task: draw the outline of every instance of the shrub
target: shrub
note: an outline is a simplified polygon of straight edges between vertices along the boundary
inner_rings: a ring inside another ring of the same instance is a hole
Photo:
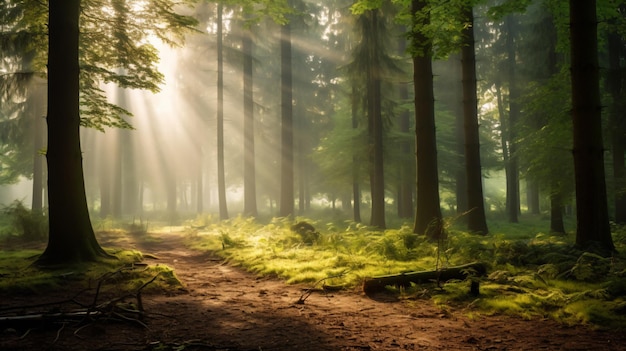
[[[37,211],[33,211],[25,207],[21,201],[16,200],[11,205],[7,206],[3,209],[3,213],[11,218],[12,225],[19,236],[26,240],[32,241],[45,239],[48,234],[48,219],[43,212]]]

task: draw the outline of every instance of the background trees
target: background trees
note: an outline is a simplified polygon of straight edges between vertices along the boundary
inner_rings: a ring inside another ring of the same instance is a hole
[[[549,212],[553,219],[552,231],[568,231],[563,219],[574,202],[574,167],[569,155],[569,55],[568,33],[569,9],[564,3],[551,1],[457,2],[448,7],[435,0],[417,2],[424,10],[412,15],[408,0],[382,4],[376,1],[334,1],[322,4],[266,1],[225,4],[220,12],[216,3],[199,2],[194,9],[137,6],[125,1],[85,1],[81,22],[81,125],[102,129],[128,158],[105,166],[105,157],[118,152],[84,132],[87,198],[93,214],[115,215],[114,207],[133,208],[112,200],[130,192],[138,208],[183,213],[196,201],[196,212],[213,212],[228,201],[231,211],[254,215],[289,215],[304,214],[317,205],[353,211],[352,218],[360,220],[362,206],[369,207],[369,223],[385,228],[392,203],[405,218],[407,209],[415,205],[416,232],[423,232],[433,218],[462,214],[472,232],[488,233],[487,217],[505,213],[511,222],[530,213]],[[621,93],[619,79],[624,48],[620,30],[623,17],[612,3],[599,1],[601,23],[600,41],[611,45],[599,50],[601,61],[614,72],[598,90],[611,108],[596,118],[612,129],[609,185],[615,194],[623,193],[620,109]],[[35,155],[35,136],[25,134],[26,117],[43,113],[25,109],[26,101],[42,100],[14,74],[5,74],[3,95],[2,114],[2,128],[2,173],[13,180],[36,175],[33,158],[16,157],[20,152]],[[22,0],[2,9],[4,37],[2,71],[42,71],[44,37],[36,33],[45,27],[45,7]],[[154,39],[175,43],[194,22],[180,13],[193,14],[201,21],[186,47],[177,51],[161,50],[161,67],[155,62],[159,55]],[[113,91],[107,81],[128,88],[168,91],[156,102],[146,97],[139,98],[127,89]],[[136,114],[135,131],[118,138],[107,127],[129,127],[129,110]],[[418,45],[433,46],[428,58],[414,55]],[[421,33],[423,44],[411,43],[407,33]],[[606,208],[619,216],[621,204],[615,200]],[[90,153],[100,147],[101,161],[93,163]],[[418,57],[413,79],[408,64],[414,56]],[[211,129],[223,130],[223,149],[217,148],[219,135]],[[218,85],[222,85],[223,108],[218,110]],[[407,122],[406,113],[429,117]],[[217,69],[218,53],[223,52],[222,69]],[[408,131],[414,128],[419,132],[415,139]],[[23,45],[29,36],[34,46]],[[285,30],[283,40],[275,34]],[[158,85],[167,77],[168,85]]]

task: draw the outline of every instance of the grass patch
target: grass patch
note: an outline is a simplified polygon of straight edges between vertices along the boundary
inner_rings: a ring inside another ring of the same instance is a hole
[[[267,223],[258,223],[248,217],[219,222],[204,222],[202,231],[195,231],[188,236],[188,244],[197,249],[215,251],[230,262],[260,275],[276,276],[290,283],[313,283],[328,277],[326,284],[358,287],[366,277],[413,271],[427,270],[479,261],[490,265],[489,275],[480,279],[480,295],[476,297],[469,295],[469,281],[453,281],[442,285],[430,284],[390,290],[405,296],[430,296],[439,306],[454,306],[465,309],[469,315],[498,313],[516,315],[526,318],[552,318],[567,324],[587,324],[599,327],[624,329],[626,325],[626,260],[619,254],[606,258],[574,248],[574,235],[540,233],[537,228],[547,227],[547,221],[536,218],[528,224],[502,224],[492,225],[494,235],[482,236],[472,235],[453,227],[448,227],[448,241],[437,243],[427,241],[424,237],[414,235],[408,225],[382,231],[354,222],[322,222],[299,218],[295,220],[274,219]],[[301,219],[311,223],[320,233],[317,241],[309,246],[289,227]],[[619,252],[623,252],[626,242],[626,229],[614,227],[615,242]]]
[[[48,290],[75,288],[77,293],[82,289],[93,289],[101,282],[101,292],[123,293],[136,290],[152,278],[157,277],[152,283],[145,287],[143,291],[153,291],[168,290],[183,286],[171,268],[164,265],[150,266],[141,263],[143,256],[138,250],[122,250],[111,252],[117,259],[103,259],[96,262],[78,264],[54,268],[40,268],[33,264],[41,252],[40,250],[16,250],[14,251],[0,251],[0,294],[7,295],[32,294],[45,294]]]

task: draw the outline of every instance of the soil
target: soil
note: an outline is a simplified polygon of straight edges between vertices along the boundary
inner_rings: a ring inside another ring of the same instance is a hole
[[[141,296],[145,313],[144,326],[132,321],[100,321],[80,326],[69,323],[28,330],[9,328],[0,331],[0,350],[220,350],[224,351],[265,350],[504,350],[626,350],[626,336],[619,332],[595,330],[582,326],[566,326],[547,319],[529,320],[508,316],[472,316],[460,307],[443,309],[426,299],[400,299],[390,294],[366,296],[359,289],[335,292],[314,292],[298,305],[307,286],[286,284],[278,279],[261,278],[225,263],[213,254],[191,250],[181,245],[181,234],[169,234],[161,240],[144,243],[127,241],[124,248],[132,247],[155,256],[145,261],[150,264],[164,264],[173,268],[185,287],[176,292],[146,293]],[[63,291],[52,291],[45,296],[1,297],[0,307],[8,305],[25,305],[50,301],[60,301],[74,295],[77,291],[69,286]]]

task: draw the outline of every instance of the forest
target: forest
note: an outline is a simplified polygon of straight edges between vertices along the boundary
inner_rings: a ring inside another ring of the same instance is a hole
[[[626,350],[626,161],[626,2],[619,0],[226,0],[3,0],[0,9],[0,349],[48,349],[167,350],[559,349]]]

